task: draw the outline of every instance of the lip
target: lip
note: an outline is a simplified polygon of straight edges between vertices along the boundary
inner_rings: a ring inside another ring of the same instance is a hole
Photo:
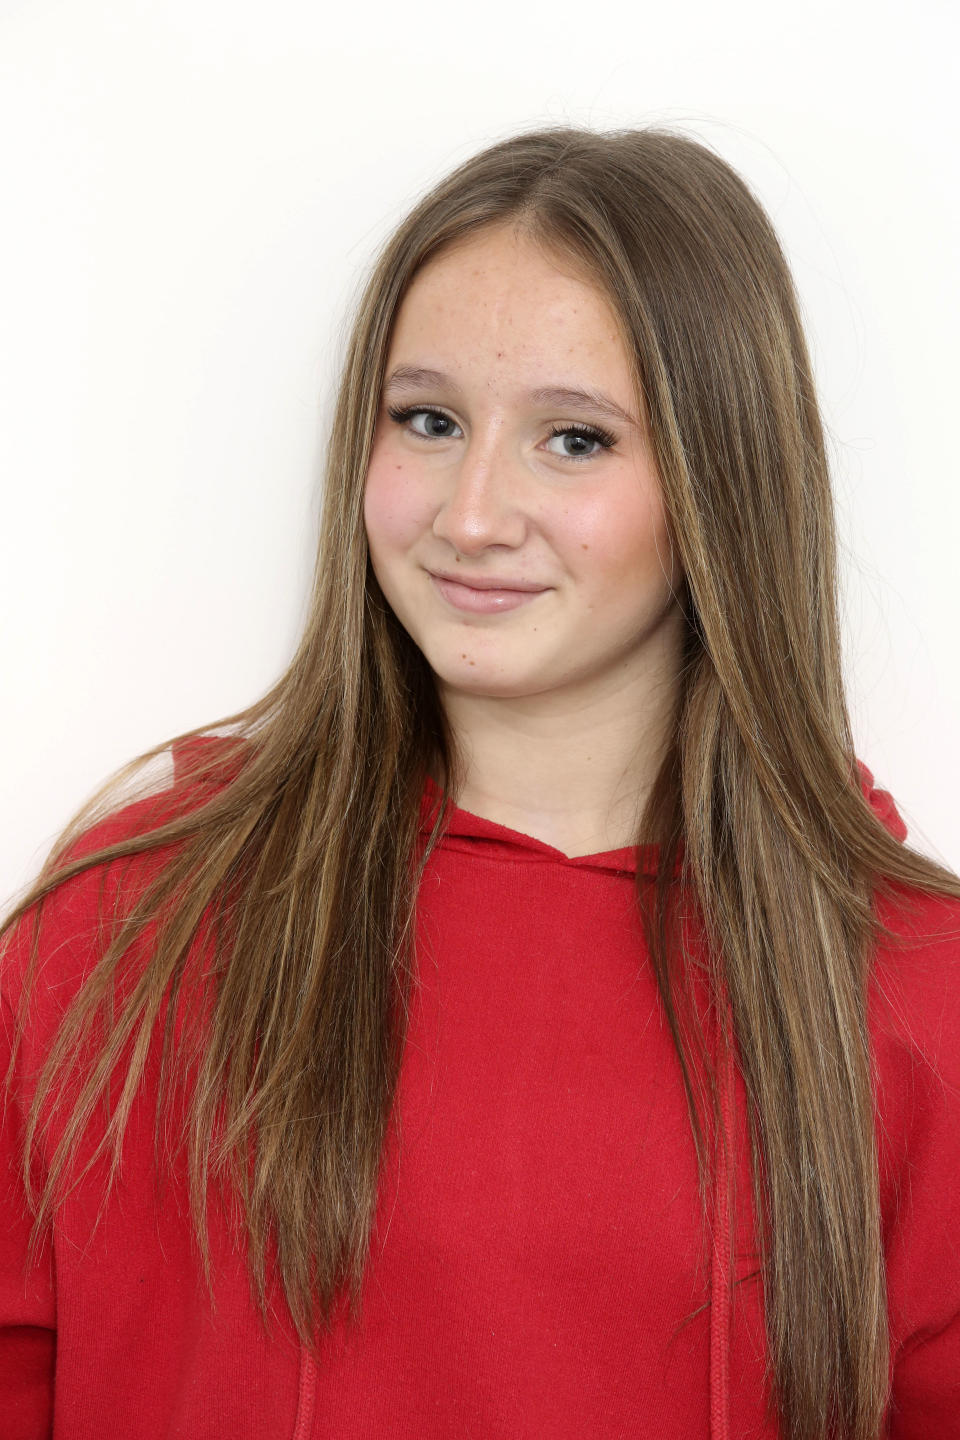
[[[480,584],[468,584],[458,580],[454,580],[435,572],[428,572],[434,587],[443,599],[459,610],[477,613],[494,613],[517,608],[535,599],[537,595],[545,593],[547,587],[533,587],[528,583],[514,582],[509,585],[502,585],[486,579]]]
[[[519,592],[541,592],[548,587],[540,586],[535,583],[503,577],[476,577],[450,574],[446,571],[428,572],[435,578],[447,581],[456,585],[477,590],[495,590]]]

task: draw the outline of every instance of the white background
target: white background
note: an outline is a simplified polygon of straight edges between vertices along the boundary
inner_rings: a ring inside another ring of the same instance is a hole
[[[859,754],[894,795],[917,846],[960,868],[955,748],[960,699],[957,622],[958,463],[958,126],[951,71],[960,43],[957,6],[943,2],[775,5],[757,0],[688,5],[534,4],[344,6],[227,0],[0,0],[0,397],[0,590],[3,702],[0,712],[0,897],[26,882],[61,825],[109,772],[151,744],[250,704],[285,667],[303,620],[317,515],[320,455],[350,307],[374,251],[420,193],[466,156],[515,130],[553,122],[612,127],[670,121],[715,145],[759,192],[785,244],[804,304],[834,469],[842,544],[847,678]]]

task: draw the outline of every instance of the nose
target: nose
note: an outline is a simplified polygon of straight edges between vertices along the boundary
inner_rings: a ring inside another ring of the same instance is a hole
[[[522,545],[527,532],[527,520],[522,507],[523,479],[517,463],[506,452],[506,448],[492,436],[488,442],[476,440],[465,445],[461,456],[444,475],[444,493],[433,523],[433,533],[464,555],[476,553],[490,546],[499,545],[513,548]]]

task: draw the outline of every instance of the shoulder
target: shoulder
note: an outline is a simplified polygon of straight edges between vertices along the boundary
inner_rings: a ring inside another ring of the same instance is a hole
[[[903,1188],[958,1191],[954,1179],[960,1171],[960,899],[932,895],[913,888],[901,887],[877,903],[878,916],[894,937],[878,944],[871,975],[868,1010],[877,1120],[877,1145],[882,1179],[891,1200],[899,1205]]]
[[[0,943],[0,999],[8,1026],[13,1015],[25,1026],[29,1001],[30,1029],[36,1041],[50,1034],[102,956],[114,924],[128,912],[173,855],[175,844],[150,844],[151,832],[199,807],[211,792],[211,783],[222,784],[222,777],[211,779],[209,742],[205,737],[173,748],[173,774],[167,784],[129,803],[121,804],[85,829],[56,854],[56,872],[72,870],[4,931]]]
[[[868,1008],[875,1093],[876,1142],[889,1319],[894,1371],[893,1404],[898,1436],[942,1434],[957,1410],[956,1378],[960,1362],[960,1190],[956,1180],[960,1170],[960,900],[903,888],[877,903],[878,918],[891,929],[892,939],[879,944],[872,973]]]
[[[960,898],[932,895],[915,887],[897,886],[889,894],[877,897],[877,916],[892,934],[878,944],[871,971],[870,1016],[875,1043],[904,1046],[933,1065],[946,1065],[960,1081],[960,935]]]

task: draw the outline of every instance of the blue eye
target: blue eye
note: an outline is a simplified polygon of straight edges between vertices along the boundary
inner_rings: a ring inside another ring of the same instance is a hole
[[[572,423],[568,425],[553,427],[550,432],[551,438],[572,435],[581,440],[593,441],[602,449],[610,449],[616,442],[616,438],[607,431],[600,428],[578,423]],[[564,455],[560,458],[575,460],[589,459],[599,452],[595,450],[585,454]]]
[[[556,457],[576,463],[592,459],[603,450],[609,449],[616,444],[616,437],[601,427],[572,422],[567,425],[557,425],[550,428],[549,438],[575,436],[578,440],[594,442],[598,448],[585,454],[567,454]],[[394,422],[400,425],[408,425],[413,418],[421,415],[431,417],[457,429],[456,423],[442,411],[428,407],[389,407],[387,413]],[[424,440],[449,438],[450,431],[428,432],[413,428],[412,433]]]
[[[422,415],[429,416],[441,420],[449,426],[456,426],[454,422],[441,411],[421,407],[419,408],[388,408],[388,414],[397,423],[403,425],[415,416]],[[423,438],[448,438],[447,432],[426,434],[418,429],[412,432]]]

